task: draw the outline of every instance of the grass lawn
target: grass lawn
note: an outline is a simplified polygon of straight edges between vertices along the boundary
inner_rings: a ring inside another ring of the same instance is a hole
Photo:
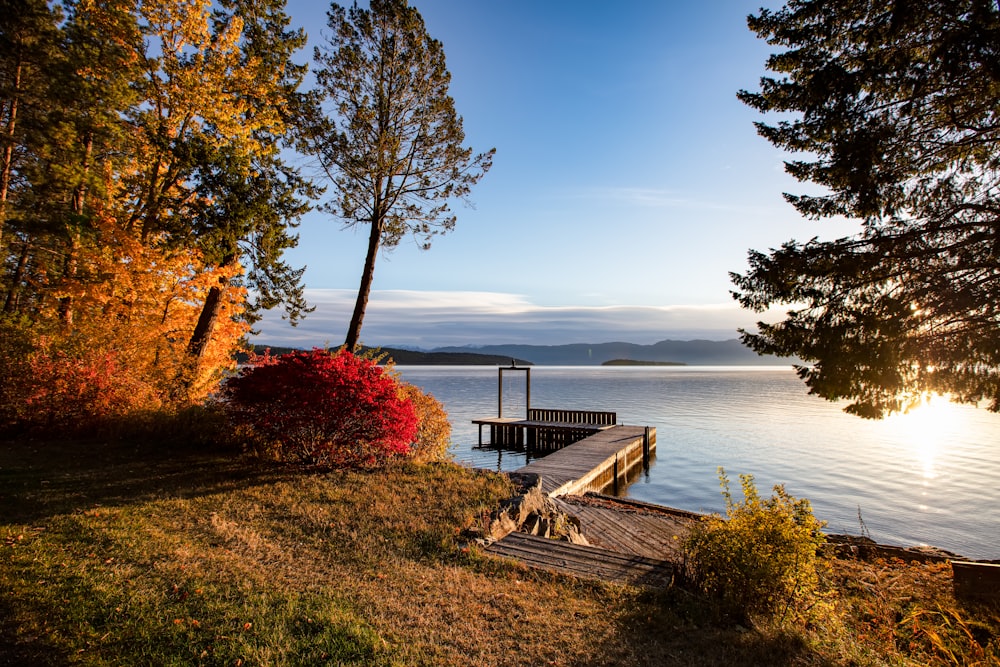
[[[713,622],[710,605],[679,588],[653,592],[532,572],[464,548],[463,530],[478,523],[511,491],[505,478],[449,465],[397,466],[377,472],[318,472],[268,464],[209,449],[124,442],[0,442],[0,665],[596,665],[997,664],[1000,616],[995,608],[958,606],[952,597],[949,566],[835,560],[825,578],[827,592],[810,621],[790,627],[741,628]]]

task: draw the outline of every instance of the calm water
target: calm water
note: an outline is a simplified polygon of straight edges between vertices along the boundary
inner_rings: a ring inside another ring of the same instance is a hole
[[[839,406],[808,395],[803,385],[790,368],[718,367],[533,367],[531,371],[531,403],[532,407],[617,411],[619,423],[656,426],[658,453],[650,469],[626,490],[629,497],[695,511],[723,511],[716,469],[724,466],[739,499],[739,473],[752,473],[763,496],[778,482],[793,496],[810,498],[817,517],[828,522],[828,532],[862,534],[862,525],[879,542],[901,545],[931,544],[973,558],[1000,559],[1000,415],[940,401],[908,415],[872,422],[844,414]],[[497,470],[513,470],[525,464],[523,454],[477,450],[478,428],[470,420],[497,415],[498,372],[495,367],[397,367],[404,379],[425,389],[445,404],[453,426],[455,460]],[[524,415],[524,373],[504,373],[504,415]]]

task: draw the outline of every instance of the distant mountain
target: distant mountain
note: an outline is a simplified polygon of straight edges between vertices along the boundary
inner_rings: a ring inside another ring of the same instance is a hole
[[[614,359],[602,363],[601,366],[686,366],[687,364],[681,362],[665,361],[640,361],[628,359]]]
[[[435,348],[434,352],[457,353],[475,353],[496,356],[509,359],[513,357],[527,360],[537,365],[600,365],[607,361],[622,360],[657,362],[670,362],[689,365],[781,365],[794,363],[794,360],[769,356],[759,356],[736,339],[722,341],[698,340],[685,341],[665,340],[649,345],[644,345],[622,342],[591,344],[539,345],[497,345]]]
[[[665,340],[649,345],[618,342],[590,344],[540,345],[502,345],[442,347],[427,351],[398,348],[378,348],[390,356],[397,365],[508,365],[513,361],[518,365],[601,365],[607,362],[650,362],[691,365],[790,365],[798,360],[758,355],[735,339],[723,341],[697,340],[683,341]],[[271,354],[281,354],[293,348],[271,347]],[[255,344],[256,351],[261,352],[268,346]]]

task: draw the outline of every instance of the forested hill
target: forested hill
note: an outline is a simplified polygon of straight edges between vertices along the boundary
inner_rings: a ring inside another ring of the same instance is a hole
[[[473,352],[510,359],[514,357],[527,360],[537,365],[600,365],[607,361],[620,360],[659,362],[671,362],[689,365],[788,365],[797,361],[771,356],[760,356],[744,346],[736,339],[722,341],[698,340],[685,341],[665,340],[650,345],[616,342],[595,344],[537,345],[491,345],[479,347],[451,347],[437,348],[433,352]]]
[[[390,355],[397,365],[509,365],[513,361],[519,365],[600,365],[608,361],[665,362],[688,365],[787,365],[798,361],[770,356],[760,356],[742,345],[737,339],[723,341],[696,340],[688,341],[665,340],[649,345],[618,342],[591,344],[541,345],[503,345],[444,347],[426,351],[418,351],[395,348],[378,348]],[[287,352],[293,348],[270,347],[272,355]],[[261,353],[268,346],[256,345],[256,350]]]
[[[513,359],[509,356],[500,356],[493,354],[483,354],[467,350],[454,352],[424,351],[417,351],[394,348],[378,348],[377,351],[387,354],[397,365],[510,365],[512,361],[518,365],[531,365],[531,362],[523,359]],[[295,350],[296,348],[261,345],[255,345],[254,350],[259,354],[263,354],[266,349],[270,349],[271,355],[281,355]]]
[[[532,362],[522,359],[513,359],[512,357],[492,354],[485,354],[468,351],[447,352],[434,350],[428,352],[391,348],[381,348],[382,351],[387,353],[397,365],[500,365],[507,366],[513,363],[520,366],[533,364]]]

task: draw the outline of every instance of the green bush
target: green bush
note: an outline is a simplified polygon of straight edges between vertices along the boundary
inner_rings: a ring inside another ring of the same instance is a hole
[[[719,467],[719,477],[726,503],[726,516],[712,515],[697,525],[685,542],[685,570],[688,580],[718,604],[722,616],[739,622],[784,619],[788,613],[804,610],[815,594],[817,583],[817,549],[825,541],[821,529],[825,524],[814,518],[809,500],[791,497],[781,485],[775,485],[771,499],[760,499],[752,475],[739,475],[744,497],[742,502],[733,501],[725,471]]]

